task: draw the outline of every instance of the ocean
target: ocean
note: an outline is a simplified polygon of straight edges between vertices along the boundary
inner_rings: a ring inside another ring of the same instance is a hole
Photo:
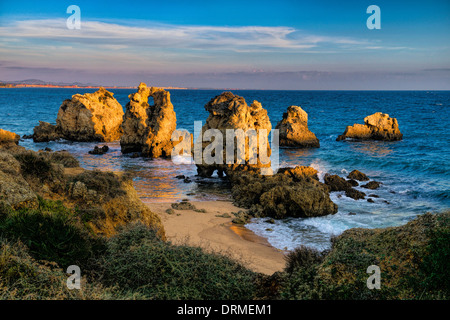
[[[330,247],[330,239],[350,228],[377,228],[403,225],[418,215],[427,212],[436,212],[450,209],[450,108],[450,91],[281,91],[231,90],[236,94],[244,97],[249,105],[254,100],[260,101],[268,113],[274,128],[289,105],[300,105],[309,115],[308,127],[319,138],[321,147],[317,149],[279,149],[280,166],[308,165],[318,169],[321,179],[326,172],[343,176],[356,169],[366,173],[371,179],[382,182],[381,188],[374,190],[358,189],[368,194],[375,194],[374,203],[347,198],[342,192],[333,192],[330,197],[339,207],[338,213],[330,216],[311,218],[293,218],[278,220],[273,225],[262,219],[254,219],[245,227],[266,238],[276,248],[290,250],[302,244],[322,250]],[[134,183],[142,202],[174,202],[185,198],[198,201],[231,198],[227,182],[216,177],[206,178],[197,178],[195,164],[173,164],[172,160],[135,158],[121,154],[119,142],[107,143],[111,150],[103,156],[87,154],[94,146],[103,144],[62,141],[35,144],[32,140],[23,140],[19,144],[34,151],[48,147],[54,150],[68,150],[78,159],[84,168],[114,171],[125,171],[134,173]],[[31,133],[40,120],[55,124],[57,113],[62,102],[77,93],[95,92],[94,89],[20,88],[4,89],[0,90],[0,128],[22,135]],[[397,119],[404,140],[395,142],[336,142],[337,136],[343,133],[346,126],[364,122],[363,118],[376,112],[384,112]],[[169,90],[177,117],[177,129],[186,129],[193,133],[194,121],[205,121],[208,115],[203,105],[224,90]],[[114,97],[125,107],[132,89],[114,89]],[[174,176],[182,174],[191,178],[192,183],[185,183]]]

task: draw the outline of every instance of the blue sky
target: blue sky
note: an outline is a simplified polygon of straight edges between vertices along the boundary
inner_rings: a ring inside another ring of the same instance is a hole
[[[343,4],[336,1],[167,1],[126,2],[122,1],[73,1],[0,1],[0,81],[36,78],[48,81],[79,82],[107,85],[136,85],[141,81],[157,86],[167,86],[260,89],[348,89],[364,90],[387,89],[450,89],[450,1],[347,1]],[[70,30],[66,27],[67,7],[74,4],[81,8],[81,30]],[[381,8],[381,30],[370,30],[366,27],[367,7],[374,4]]]

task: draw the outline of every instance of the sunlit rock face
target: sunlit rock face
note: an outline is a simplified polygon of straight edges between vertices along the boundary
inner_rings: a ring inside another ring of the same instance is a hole
[[[337,141],[349,139],[358,140],[374,140],[393,141],[402,140],[403,134],[400,132],[397,120],[396,118],[390,118],[388,114],[384,114],[380,112],[375,113],[375,114],[368,116],[364,120],[365,124],[355,124],[352,126],[347,126],[344,133],[342,135],[338,136]]]
[[[158,157],[169,157],[173,148],[171,137],[176,128],[176,115],[172,104],[170,100],[170,93],[160,88],[153,87],[149,87],[144,83],[140,83],[137,92],[129,95],[130,102],[126,105],[126,109],[122,124],[123,134],[120,140],[121,148],[122,153],[140,152],[143,156],[155,158]],[[150,106],[149,101],[149,97],[153,98],[154,104]]]
[[[20,136],[13,132],[8,131],[1,129],[0,130],[0,149],[7,149],[16,147],[18,145],[20,138]]]
[[[299,148],[313,148],[320,147],[319,141],[313,132],[308,129],[308,115],[301,107],[297,106],[291,106],[287,108],[287,112],[283,114],[283,119],[278,123],[276,127],[279,131],[280,142],[280,146]]]
[[[64,101],[59,110],[56,122],[57,129],[63,138],[73,141],[98,141],[105,142],[118,140],[122,134],[121,125],[123,117],[123,108],[113,96],[113,94],[101,87],[97,92],[82,94],[84,95],[76,94],[70,99]]]
[[[209,112],[209,116],[202,128],[202,135],[200,144],[196,144],[195,148],[200,148],[203,155],[201,161],[196,160],[198,175],[209,177],[217,170],[220,177],[224,172],[229,176],[235,171],[245,171],[249,170],[260,173],[262,168],[270,170],[270,158],[271,150],[268,141],[268,136],[272,127],[267,112],[258,101],[254,101],[249,107],[244,98],[236,95],[230,92],[225,92],[212,99],[205,105],[205,109]],[[215,163],[208,163],[207,158],[208,154],[215,158]],[[221,146],[217,149],[211,148],[214,143]],[[230,136],[228,142],[234,141],[234,144],[227,143],[227,134]],[[213,137],[208,137],[208,132],[213,134]],[[230,138],[231,134],[236,134],[236,136]],[[216,136],[214,132],[221,134]],[[227,158],[227,146],[229,154]],[[254,134],[252,137],[250,133]]]
[[[59,108],[55,125],[45,122],[40,121],[38,126],[34,127],[33,142],[45,142],[60,139],[64,139],[72,141],[91,141],[108,142],[118,140],[122,133],[121,125],[123,118],[123,109],[117,100],[113,97],[113,93],[108,91],[102,88],[93,93],[79,94],[73,95],[71,99],[66,99]]]

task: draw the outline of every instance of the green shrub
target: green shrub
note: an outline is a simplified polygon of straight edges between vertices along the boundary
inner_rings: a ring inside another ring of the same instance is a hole
[[[428,232],[430,239],[427,249],[428,254],[424,257],[420,267],[420,273],[422,280],[419,285],[420,286],[419,290],[423,293],[422,298],[434,298],[438,295],[441,299],[445,298],[450,298],[450,215],[442,215],[437,218],[438,226]],[[433,291],[438,291],[438,293],[430,293]]]
[[[150,299],[250,299],[254,296],[255,288],[254,282],[255,274],[227,257],[212,253],[205,253],[202,249],[181,245],[174,245],[160,240],[155,231],[140,224],[134,224],[127,227],[108,241],[105,255],[99,260],[98,269],[100,279],[107,286],[118,285],[123,292],[137,292]]]
[[[0,237],[0,300],[26,300],[49,299],[107,299],[128,298],[117,294],[113,288],[105,288],[95,284],[88,284],[82,274],[81,290],[69,290],[66,285],[68,276],[63,270],[48,262],[38,262],[30,256],[27,247],[20,242],[10,242],[5,239]]]
[[[32,256],[38,260],[43,260],[52,261],[64,268],[70,265],[75,264],[80,266],[87,266],[89,259],[102,247],[102,243],[101,239],[91,237],[74,216],[71,211],[65,208],[61,202],[47,201],[39,199],[40,206],[37,210],[24,209],[17,211],[13,211],[6,215],[2,215],[0,219],[0,235],[11,240],[20,240],[28,247]]]
[[[31,151],[26,151],[24,152],[18,153],[14,155],[16,159],[20,162],[22,172],[25,177],[30,176],[38,178],[42,181],[46,181],[51,179],[54,174],[54,170],[49,160],[35,152]]]
[[[57,151],[53,152],[46,152],[40,153],[40,155],[52,163],[57,163],[62,165],[67,168],[72,168],[79,167],[80,165],[78,160],[68,152],[66,151]]]
[[[121,186],[121,180],[118,176],[111,172],[104,172],[97,170],[91,171],[86,171],[74,177],[71,182],[79,181],[85,184],[88,189],[95,190],[97,193],[106,197],[106,199],[115,198],[115,197],[125,195],[126,193]],[[124,179],[128,177],[127,175]]]

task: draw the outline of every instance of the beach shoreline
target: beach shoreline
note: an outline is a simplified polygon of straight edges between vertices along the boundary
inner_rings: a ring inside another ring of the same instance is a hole
[[[197,208],[206,212],[199,212],[192,210],[172,210],[175,212],[170,214],[165,211],[171,208],[171,203],[163,202],[145,203],[152,211],[160,216],[165,230],[167,239],[175,244],[185,244],[192,246],[200,247],[210,252],[216,252],[227,255],[239,262],[251,270],[265,274],[270,275],[278,271],[282,271],[285,265],[284,252],[270,245],[266,238],[257,235],[242,225],[232,223],[233,216],[232,212],[237,212],[243,209],[233,205],[231,201],[197,201],[189,202]]]

